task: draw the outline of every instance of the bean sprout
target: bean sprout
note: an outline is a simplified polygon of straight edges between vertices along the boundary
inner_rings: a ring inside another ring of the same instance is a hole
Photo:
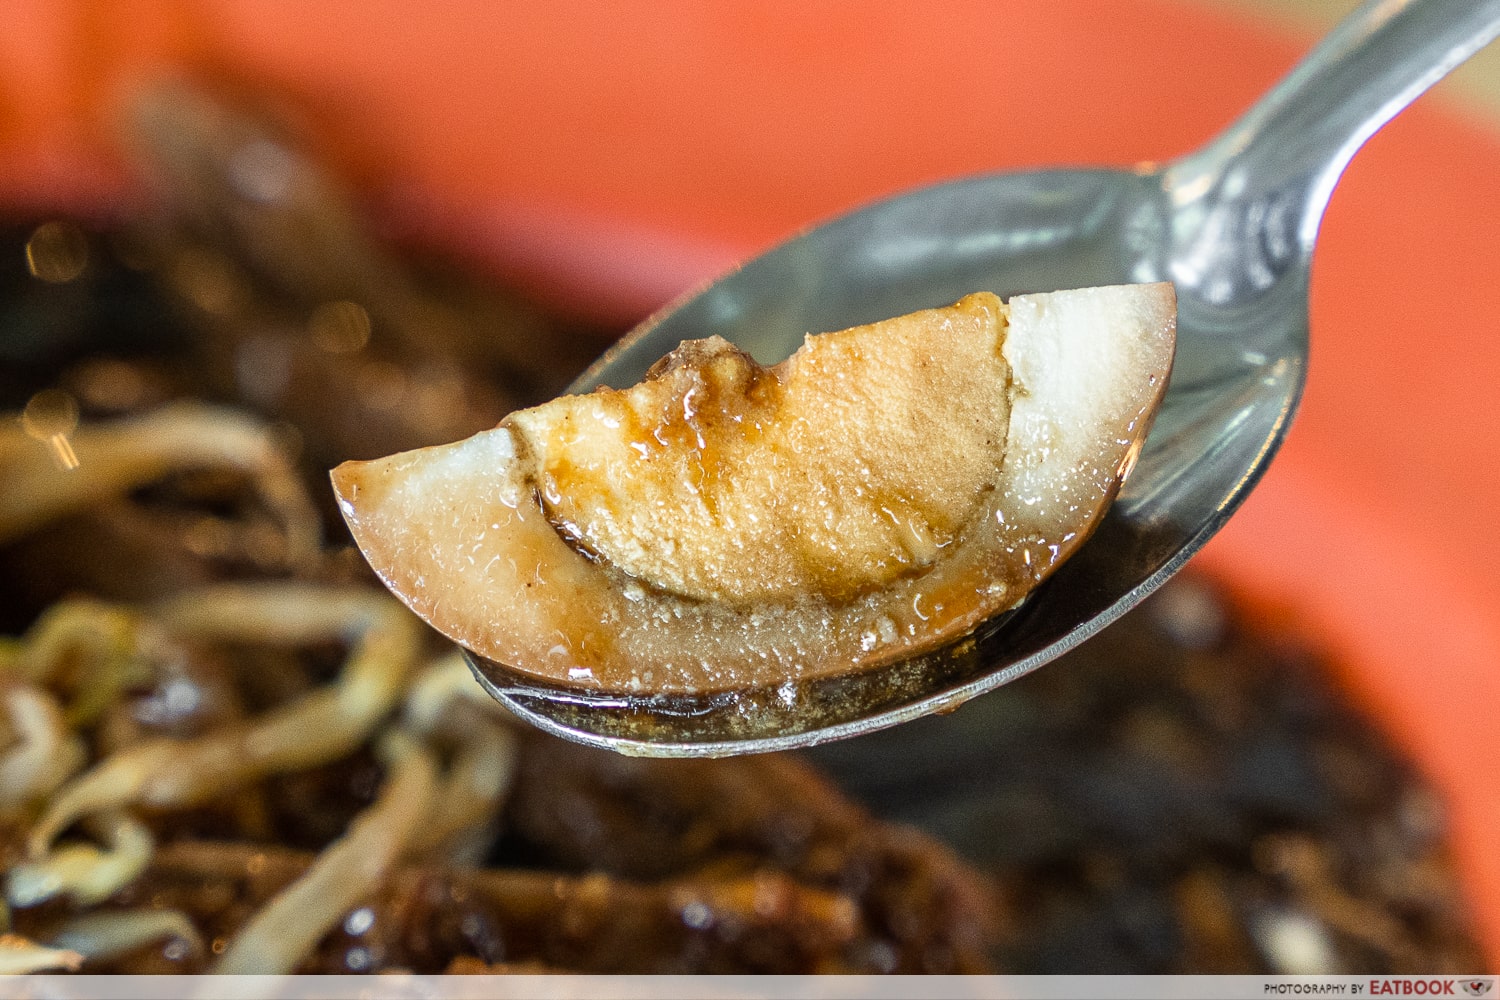
[[[0,701],[8,717],[13,743],[0,752],[0,814],[23,808],[51,793],[86,762],[86,752],[82,739],[68,731],[62,712],[51,695],[29,684],[15,684],[0,688]]]
[[[488,722],[477,728],[456,754],[436,795],[433,812],[413,846],[413,851],[442,850],[452,864],[478,864],[492,836],[491,824],[497,822],[501,805],[512,783],[516,767],[516,740],[511,730]]]
[[[415,620],[393,600],[367,591],[292,584],[263,584],[210,587],[166,603],[160,613],[165,626],[186,636],[298,643],[355,635],[355,645],[338,680],[253,719],[192,739],[154,738],[116,752],[60,790],[32,830],[28,845],[33,857],[44,854],[52,840],[66,827],[88,813],[138,803],[158,808],[193,805],[269,774],[304,768],[341,757],[355,750],[397,702],[422,640]]]
[[[413,730],[431,737],[451,715],[455,701],[486,709],[486,715],[465,718],[466,725],[453,727],[459,734],[459,745],[439,792],[433,813],[414,850],[445,849],[449,860],[456,863],[476,863],[492,831],[488,827],[494,819],[515,775],[516,738],[507,724],[504,710],[475,684],[462,655],[454,653],[432,664],[415,679],[406,698],[403,719]]]
[[[160,601],[152,609],[152,617],[183,638],[289,645],[299,645],[358,636],[376,622],[395,619],[409,620],[411,616],[387,595],[362,587],[341,587],[292,582],[263,581],[225,584],[194,589]]]
[[[132,682],[147,678],[151,672],[144,650],[147,638],[140,617],[131,610],[90,599],[75,599],[54,604],[27,632],[9,668],[22,677],[39,684],[57,683],[69,667],[80,666],[74,699],[67,711],[68,722],[75,726],[89,723]]]
[[[60,895],[67,895],[78,905],[90,905],[102,901],[139,876],[149,862],[153,846],[152,836],[140,822],[123,813],[111,812],[100,817],[92,824],[109,846],[105,849],[90,845],[71,843],[12,868],[6,883],[6,895],[10,904],[17,907],[32,906]]]
[[[84,957],[75,951],[44,946],[17,934],[0,934],[0,975],[19,975],[56,970],[74,971],[78,969]]]
[[[512,717],[502,704],[487,694],[474,680],[472,672],[462,654],[455,651],[433,662],[414,679],[405,700],[403,713],[408,725],[420,732],[428,733],[436,729],[445,713],[458,701],[480,708],[499,721],[510,721]]]
[[[6,489],[0,492],[0,543],[11,541],[55,519],[93,507],[106,498],[120,496],[175,471],[207,467],[231,467],[251,475],[264,502],[282,520],[290,565],[308,565],[320,552],[319,522],[293,467],[264,425],[237,411],[180,401],[146,414],[104,424],[81,426],[68,438],[78,463],[72,468],[60,468],[51,452],[41,443],[28,437],[17,422],[0,427],[0,466],[6,470]]]
[[[432,752],[401,732],[392,730],[380,742],[380,750],[391,771],[377,802],[354,819],[345,835],[321,853],[310,869],[254,916],[227,949],[214,971],[229,974],[273,974],[290,972],[300,959],[347,911],[375,890],[414,840],[431,807],[437,785],[437,765]]]
[[[82,915],[68,922],[51,938],[50,945],[77,953],[89,960],[105,960],[127,954],[147,944],[164,939],[174,939],[181,942],[188,954],[201,955],[204,950],[201,936],[190,920],[181,911],[143,909]]]

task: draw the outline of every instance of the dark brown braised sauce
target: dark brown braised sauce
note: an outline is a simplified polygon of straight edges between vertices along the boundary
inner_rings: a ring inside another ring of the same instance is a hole
[[[582,749],[517,727],[476,691],[460,664],[386,598],[350,547],[322,484],[329,464],[465,435],[556,392],[601,343],[442,267],[416,271],[367,238],[346,194],[289,145],[294,170],[271,202],[251,200],[220,171],[246,145],[283,138],[190,93],[163,96],[142,127],[165,193],[153,215],[98,226],[18,220],[0,227],[0,408],[34,408],[0,440],[0,473],[25,502],[0,509],[0,935],[23,954],[50,946],[84,956],[85,972],[266,971],[912,972],[1469,971],[1481,965],[1444,849],[1442,805],[1330,687],[1316,655],[1274,633],[1244,629],[1204,581],[1183,579],[1080,651],[953,714],[800,756],[653,762]],[[182,461],[59,506],[33,490],[72,447],[83,472],[179,431],[216,435],[240,419],[222,449],[238,461]],[[189,398],[233,408],[188,410],[101,450],[97,427]],[[295,462],[309,508],[281,480],[273,452]],[[362,883],[347,862],[352,852],[375,873]]]
[[[996,880],[1001,924],[995,955],[998,966],[1010,972],[1234,973],[1407,972],[1484,968],[1446,852],[1444,805],[1332,683],[1327,660],[1291,630],[1271,621],[1245,622],[1211,583],[1189,572],[1073,653],[941,719],[921,720],[878,735],[866,746],[833,744],[815,751],[813,760],[880,816],[917,824],[960,850]]]

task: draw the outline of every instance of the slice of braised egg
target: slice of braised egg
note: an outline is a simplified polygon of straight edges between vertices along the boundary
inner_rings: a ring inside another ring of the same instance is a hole
[[[421,617],[468,650],[533,683],[587,697],[718,698],[864,674],[951,643],[1016,605],[1085,542],[1129,473],[1166,386],[1174,350],[1175,300],[1170,284],[1086,288],[1001,299],[982,291],[951,305],[807,339],[791,358],[766,368],[721,338],[684,342],[630,389],[598,389],[513,413],[494,429],[455,443],[337,467],[332,481],[355,540],[386,585]]]

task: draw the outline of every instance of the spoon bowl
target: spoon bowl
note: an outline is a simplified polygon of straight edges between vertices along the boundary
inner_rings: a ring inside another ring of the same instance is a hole
[[[1160,586],[1224,524],[1267,468],[1295,413],[1307,371],[1309,271],[1319,222],[1339,175],[1368,136],[1500,31],[1500,0],[1412,0],[1366,4],[1336,29],[1290,76],[1217,140],[1172,164],[1123,170],[1059,170],[964,179],[885,200],[808,231],[680,301],[638,327],[579,378],[570,391],[635,384],[655,361],[686,339],[719,335],[768,364],[790,355],[808,332],[839,329],[953,301],[981,288],[1002,295],[1095,285],[1171,280],[1179,298],[1177,354],[1169,389],[1136,467],[1093,537],[1022,605],[954,644],[901,663],[845,677],[702,697],[602,695],[546,685],[470,653],[479,682],[521,718],[568,739],[642,756],[699,756],[782,750],[865,733],[935,712],[944,712],[1044,664],[1091,637]]]

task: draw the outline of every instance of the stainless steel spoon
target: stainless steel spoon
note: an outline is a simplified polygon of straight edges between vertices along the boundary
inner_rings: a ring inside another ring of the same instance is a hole
[[[660,357],[685,339],[722,335],[767,364],[791,354],[807,331],[833,330],[952,301],[977,288],[1009,293],[1164,279],[1175,282],[1179,303],[1178,353],[1170,388],[1138,465],[1094,537],[1020,609],[953,646],[892,667],[833,681],[700,698],[619,698],[543,686],[495,663],[470,656],[479,681],[520,717],[566,738],[633,754],[664,756],[721,755],[787,749],[865,733],[956,706],[1031,671],[1089,638],[1159,587],[1224,524],[1264,472],[1288,428],[1303,388],[1308,352],[1309,270],[1319,223],[1337,180],[1354,154],[1377,129],[1500,32],[1500,0],[1370,0],[1335,29],[1293,72],[1226,132],[1199,151],[1161,167],[1147,163],[1130,170],[1053,170],[965,179],[897,197],[824,224],[752,261],[641,325],[581,376],[571,391],[633,384]]]

